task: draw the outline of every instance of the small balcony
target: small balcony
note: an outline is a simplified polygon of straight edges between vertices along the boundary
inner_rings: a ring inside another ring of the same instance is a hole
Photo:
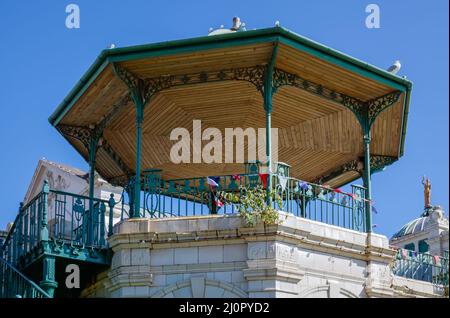
[[[423,281],[442,286],[447,289],[447,294],[448,296],[449,276],[449,261],[448,250],[443,256],[433,255],[426,253],[421,253],[399,248],[394,261],[393,270],[393,274],[397,276],[404,277],[410,279]]]

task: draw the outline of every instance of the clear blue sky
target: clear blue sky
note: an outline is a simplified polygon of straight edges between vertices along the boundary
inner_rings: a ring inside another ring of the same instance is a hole
[[[377,232],[390,235],[406,222],[420,214],[423,206],[423,190],[420,181],[424,173],[432,180],[432,203],[441,205],[448,211],[449,176],[448,23],[448,1],[375,0],[311,1],[190,1],[98,0],[44,1],[0,0],[0,127],[1,171],[0,194],[0,229],[15,218],[19,203],[23,199],[38,160],[43,157],[87,170],[87,164],[47,121],[48,117],[80,78],[102,50],[113,42],[117,47],[207,35],[208,27],[229,26],[233,16],[238,15],[247,25],[247,29],[272,27],[277,19],[288,29],[382,68],[387,68],[396,58],[402,61],[401,75],[406,75],[414,84],[409,116],[404,157],[384,171],[373,176],[373,195],[378,211],[374,223],[378,224]],[[65,6],[71,3],[79,4],[81,12],[81,28],[69,30],[65,26]],[[379,4],[381,11],[381,29],[367,29],[365,25],[365,7],[370,3]]]

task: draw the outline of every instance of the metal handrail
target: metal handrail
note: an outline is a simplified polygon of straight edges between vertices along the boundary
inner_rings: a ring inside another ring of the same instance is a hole
[[[12,273],[19,277],[19,281],[14,279],[15,286],[18,288],[21,279],[24,282],[28,285],[27,287],[31,288],[31,294],[32,298],[51,298],[51,296],[41,288],[37,284],[31,280],[18,270],[10,263],[4,259],[0,256],[0,272],[0,283],[1,281],[0,290],[0,298],[9,298],[7,297],[3,297],[7,295],[7,290],[4,289],[8,287],[5,281],[5,276],[8,275],[7,272],[8,270],[14,272]],[[15,294],[15,297],[21,297],[29,295],[25,290],[24,286],[23,295]],[[32,297],[36,295],[38,297]],[[11,291],[9,288],[9,292]]]

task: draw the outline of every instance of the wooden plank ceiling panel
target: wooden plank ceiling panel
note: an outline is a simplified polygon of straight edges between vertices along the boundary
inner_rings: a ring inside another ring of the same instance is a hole
[[[346,70],[340,67],[293,48],[284,44],[280,44],[277,59],[276,66],[288,72],[294,73],[301,77],[339,92],[355,97],[364,101],[381,96],[393,90],[389,87]]]

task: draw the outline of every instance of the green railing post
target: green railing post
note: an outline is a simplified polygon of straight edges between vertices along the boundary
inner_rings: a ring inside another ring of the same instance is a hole
[[[59,286],[55,279],[55,257],[46,255],[43,259],[43,279],[39,284],[42,289],[51,297],[53,298],[55,289]]]
[[[48,224],[47,213],[48,215],[48,195],[50,190],[49,187],[48,180],[45,180],[43,185],[42,192],[42,200],[39,211],[39,240],[40,242],[44,242],[48,241],[49,237]]]
[[[24,218],[22,209],[23,207],[23,202],[21,202],[19,206],[18,216],[19,214],[19,216],[17,220],[18,222],[16,230],[18,238],[17,245],[18,243],[17,250],[17,254],[18,258],[23,254],[24,246],[24,236],[25,238],[24,224],[23,220]]]
[[[136,111],[136,172],[135,185],[134,192],[135,190],[134,199],[134,212],[132,217],[140,217],[141,180],[141,158],[142,136],[143,109],[143,104],[141,99],[135,99]]]
[[[371,141],[370,130],[365,133],[364,138],[364,186],[366,190],[365,201],[365,205],[366,227],[366,232],[372,232],[372,216],[371,193],[371,186],[370,151],[370,143]]]
[[[111,193],[110,196],[110,198],[108,202],[109,210],[109,218],[108,233],[108,237],[110,237],[113,233],[113,226],[114,210],[115,202],[113,193]]]
[[[48,196],[50,191],[49,187],[48,180],[45,180],[42,191],[42,199],[40,211],[40,223],[39,221],[40,229],[39,242],[42,246],[44,255],[43,260],[43,279],[40,283],[41,288],[48,294],[53,298],[54,291],[57,286],[55,279],[55,258],[52,256],[46,255],[49,251],[50,247],[49,246],[48,215]]]

